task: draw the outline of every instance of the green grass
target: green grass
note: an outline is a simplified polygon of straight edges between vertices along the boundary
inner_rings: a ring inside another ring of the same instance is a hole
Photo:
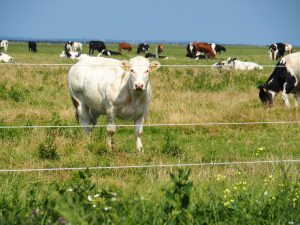
[[[59,172],[0,173],[0,224],[62,224],[64,220],[73,224],[247,224],[300,224],[299,164],[260,164],[254,165],[199,167],[191,168],[190,174],[170,168],[149,169],[104,170],[81,173],[64,171]],[[105,143],[106,133],[105,127],[95,128],[91,135],[85,135],[81,128],[37,129],[0,129],[0,169],[107,166],[188,163],[197,163],[283,159],[298,159],[300,155],[299,125],[270,125],[222,126],[145,127],[143,138],[145,154],[136,153],[133,128],[118,128],[115,139],[117,145],[114,151],[108,150]],[[229,71],[221,72],[206,68],[181,68],[163,67],[151,75],[153,94],[147,123],[189,123],[267,121],[299,121],[299,109],[286,109],[280,97],[277,97],[272,108],[266,109],[261,106],[258,97],[257,85],[266,81],[273,68],[268,68],[258,71]],[[57,67],[8,66],[0,64],[0,125],[77,125],[72,104],[67,89],[68,66]],[[214,60],[191,60],[185,57],[185,45],[166,45],[164,55],[170,56],[168,60],[160,60],[161,64],[212,64],[218,60],[231,56],[265,65],[277,63],[269,60],[266,46],[226,46],[227,52],[221,54]],[[14,57],[16,63],[75,63],[75,61],[58,58],[64,44],[52,44],[38,43],[38,54],[29,54],[25,43],[10,43],[8,54]],[[135,45],[133,52],[115,58],[123,59],[134,57],[136,50]],[[98,193],[100,197],[91,202],[87,200],[88,195],[93,196]],[[117,51],[117,44],[109,44],[107,48]],[[106,117],[100,117],[98,124],[106,124]],[[117,123],[128,124],[132,123],[118,120]],[[84,54],[89,50],[84,44]],[[150,45],[150,50],[154,50],[154,45]],[[115,193],[118,199],[113,201]],[[171,180],[169,174],[174,174]]]

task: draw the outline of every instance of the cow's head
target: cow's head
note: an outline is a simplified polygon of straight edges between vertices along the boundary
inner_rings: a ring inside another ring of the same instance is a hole
[[[267,85],[260,85],[258,86],[259,92],[259,97],[261,101],[264,106],[269,106],[270,108],[273,104],[273,102],[274,96],[273,91],[269,90],[266,86]]]
[[[124,70],[130,73],[131,88],[135,91],[142,92],[146,90],[148,85],[149,79],[149,73],[154,71],[160,67],[160,63],[156,61],[151,62],[147,59],[141,56],[138,56],[133,58],[129,61],[127,60],[123,60],[122,62],[122,66]]]

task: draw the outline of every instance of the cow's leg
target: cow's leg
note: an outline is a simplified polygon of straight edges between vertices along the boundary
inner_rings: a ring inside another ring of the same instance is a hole
[[[83,126],[86,133],[90,133],[91,132],[90,121],[89,109],[87,105],[86,105],[82,102],[80,102],[77,108],[77,114],[81,125]]]
[[[115,114],[114,109],[115,108],[111,107],[107,110],[107,133],[108,131],[107,143],[109,148],[112,149],[115,147],[113,139],[113,135],[114,135],[116,131],[115,120]]]
[[[90,118],[91,124],[96,125],[97,124],[97,120],[100,115],[100,113],[94,110],[90,109],[89,115],[90,113]]]
[[[135,121],[135,134],[137,139],[136,146],[137,150],[140,152],[144,152],[143,150],[143,146],[141,138],[143,131],[144,116],[141,117],[136,120]]]
[[[298,108],[298,101],[300,98],[300,91],[299,91],[294,94],[295,102],[295,108]]]
[[[290,108],[290,102],[289,102],[287,90],[286,91],[287,81],[285,84],[284,82],[282,94],[282,98],[284,101],[287,108]]]

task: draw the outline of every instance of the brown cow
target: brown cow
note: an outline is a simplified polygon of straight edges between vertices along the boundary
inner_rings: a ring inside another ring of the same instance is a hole
[[[132,47],[129,43],[123,42],[121,43],[119,43],[119,51],[120,53],[122,49],[127,50],[128,50],[128,52],[132,51]]]
[[[162,53],[164,49],[164,45],[163,44],[159,44],[157,47],[157,51],[159,55],[160,54]]]
[[[210,44],[202,42],[194,42],[193,45],[193,52],[201,52],[205,53],[205,56],[206,54],[208,58],[215,58],[216,55],[215,54]]]

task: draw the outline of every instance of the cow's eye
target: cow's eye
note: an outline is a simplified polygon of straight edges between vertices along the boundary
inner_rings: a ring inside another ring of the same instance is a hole
[[[135,72],[132,68],[131,71],[131,73],[134,73]]]
[[[146,70],[145,73],[149,73],[149,70]]]

